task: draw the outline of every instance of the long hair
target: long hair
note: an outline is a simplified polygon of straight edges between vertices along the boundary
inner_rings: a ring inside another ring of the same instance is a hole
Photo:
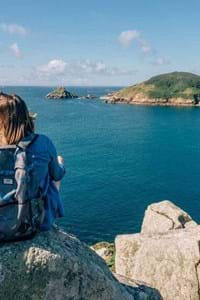
[[[29,114],[29,112],[25,103],[20,97],[14,94],[10,95],[0,92],[0,126],[3,130],[3,133],[6,140],[7,144],[11,145],[12,144],[16,144],[22,139],[29,134],[33,132],[34,132],[34,124],[32,119]]]

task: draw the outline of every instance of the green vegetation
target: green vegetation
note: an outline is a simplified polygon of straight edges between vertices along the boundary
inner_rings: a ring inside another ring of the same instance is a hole
[[[111,271],[115,271],[115,248],[114,243],[102,242],[100,242],[92,246],[92,249],[96,251],[97,251],[101,249],[106,249],[105,254],[104,252],[104,257],[103,257],[107,265],[110,269]]]
[[[191,73],[183,72],[173,72],[165,74],[155,76],[148,80],[142,83],[131,86],[121,90],[114,95],[117,97],[130,101],[137,98],[139,102],[141,99],[156,99],[163,103],[168,101],[171,98],[178,98],[190,100],[195,104],[200,103],[200,76]]]
[[[154,85],[154,89],[150,91],[149,92],[148,94],[150,98],[162,98],[166,99],[175,98],[193,99],[195,103],[196,102],[199,102],[200,98],[200,76],[191,73],[183,72],[175,72],[171,73],[160,75],[153,77],[144,83],[147,85]]]
[[[154,88],[154,86],[149,84],[149,85],[144,84],[146,83],[140,83],[142,84],[137,84],[126,88],[119,91],[117,94],[118,97],[124,97],[129,98],[133,97],[138,94],[147,94],[153,90]]]

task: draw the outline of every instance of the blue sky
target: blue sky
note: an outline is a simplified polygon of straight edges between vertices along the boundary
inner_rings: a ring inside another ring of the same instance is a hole
[[[129,85],[146,79],[156,74],[174,71],[186,71],[200,74],[200,25],[199,21],[200,1],[196,0],[112,0],[72,0],[0,0],[1,13],[0,18],[0,85],[125,85]]]

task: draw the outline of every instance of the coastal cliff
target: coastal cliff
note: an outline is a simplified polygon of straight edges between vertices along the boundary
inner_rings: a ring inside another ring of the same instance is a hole
[[[200,98],[200,76],[191,73],[183,72],[171,72],[173,73],[164,74],[153,77],[146,81],[123,89],[117,92],[109,94],[100,98],[106,101],[104,102],[111,103],[123,103],[141,105],[152,105],[175,106],[199,106]]]

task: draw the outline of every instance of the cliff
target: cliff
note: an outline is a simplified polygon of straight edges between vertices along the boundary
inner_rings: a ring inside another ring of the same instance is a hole
[[[115,93],[109,94],[100,98],[105,100],[105,102],[112,103],[121,103],[151,105],[177,106],[181,105],[186,106],[198,106],[200,101],[200,76],[191,73],[183,72],[171,72],[173,73],[164,74],[153,77],[146,81],[123,89]]]

